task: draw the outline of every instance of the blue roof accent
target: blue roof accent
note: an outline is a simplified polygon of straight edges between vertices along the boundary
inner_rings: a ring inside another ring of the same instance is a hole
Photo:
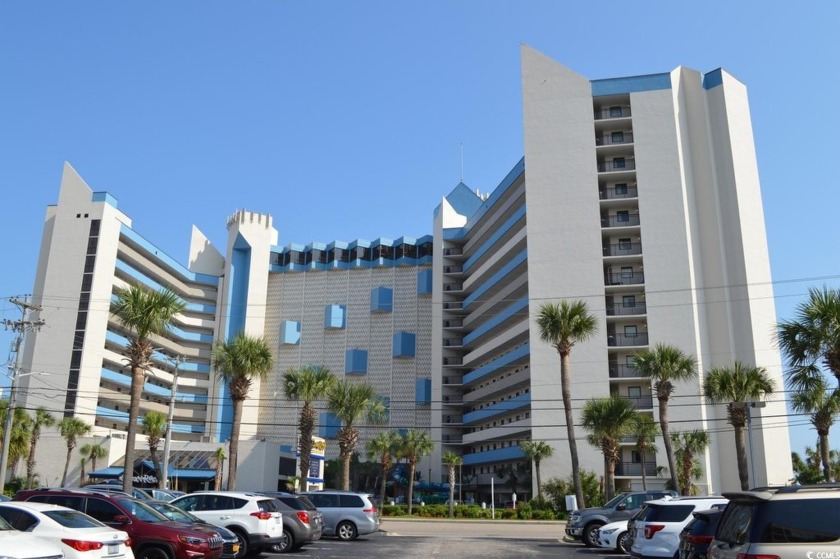
[[[515,362],[516,361],[528,357],[530,352],[530,345],[527,343],[503,355],[487,364],[472,371],[463,376],[463,384],[467,385],[481,378]]]
[[[722,68],[717,69],[707,73],[703,77],[703,89],[709,90],[715,87],[722,85]]]
[[[93,192],[92,197],[92,202],[104,202],[113,207],[116,208],[118,207],[117,199],[113,197],[110,193],[103,191],[98,192]]]
[[[285,266],[271,265],[269,267],[270,272],[280,273],[289,272],[321,271],[384,267],[413,266],[418,266],[432,264],[432,256],[425,256],[420,258],[416,258],[405,257],[397,259],[390,259],[380,258],[375,260],[369,261],[358,259],[348,262],[341,262],[335,261],[327,263],[320,263],[312,262],[308,264],[303,264],[291,263]]]
[[[474,214],[482,204],[481,198],[461,181],[445,198],[448,202],[458,214],[468,217]]]
[[[306,250],[320,250],[324,251],[327,250],[327,246],[323,243],[317,242],[313,242],[306,245]]]
[[[646,75],[596,80],[591,80],[592,95],[595,96],[621,94],[668,89],[672,87],[670,73],[659,73]]]
[[[463,465],[473,465],[515,460],[524,458],[524,453],[520,446],[511,446],[511,447],[481,452],[472,453],[463,455]]]
[[[172,258],[125,224],[122,223],[120,233],[127,237],[147,251],[156,256],[159,260],[185,279],[194,282],[214,286],[218,286],[220,277],[206,274],[192,272]]]
[[[500,415],[514,411],[530,405],[531,401],[530,393],[524,393],[506,400],[503,400],[497,403],[475,411],[464,414],[463,419],[464,425],[476,423]]]

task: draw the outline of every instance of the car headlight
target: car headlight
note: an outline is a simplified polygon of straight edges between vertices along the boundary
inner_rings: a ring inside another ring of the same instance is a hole
[[[599,534],[609,535],[617,531],[619,529],[617,528],[611,528],[613,529],[603,530],[604,529],[599,530]]]
[[[184,543],[195,546],[199,546],[207,542],[204,538],[181,535],[179,535],[179,540]]]

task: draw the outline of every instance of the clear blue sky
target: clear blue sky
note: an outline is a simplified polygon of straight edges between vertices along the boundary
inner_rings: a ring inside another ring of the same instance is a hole
[[[0,235],[6,266],[0,277],[0,297],[31,293],[46,206],[56,202],[62,163],[68,160],[94,190],[109,190],[143,235],[177,259],[186,261],[191,223],[223,246],[226,218],[239,208],[273,214],[282,244],[430,234],[433,208],[460,180],[463,143],[465,183],[483,191],[492,190],[523,154],[519,45],[524,42],[591,79],[664,72],[683,65],[705,72],[723,66],[749,88],[779,318],[788,317],[811,285],[838,285],[838,187],[823,174],[833,168],[840,136],[840,111],[830,108],[840,97],[837,73],[839,2],[627,2],[451,0],[414,1],[146,1],[142,2],[5,0],[0,5],[0,182],[4,211]],[[802,426],[791,431],[795,451],[815,443],[816,434]],[[17,308],[0,298],[0,320],[19,318]],[[0,361],[5,359],[12,336],[0,332]],[[831,439],[840,447],[840,425]]]

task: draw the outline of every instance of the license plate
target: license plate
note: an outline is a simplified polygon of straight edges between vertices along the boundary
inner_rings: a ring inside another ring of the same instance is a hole
[[[107,551],[108,555],[115,555],[119,553],[119,547],[121,547],[117,544],[118,545],[108,545],[107,547]]]
[[[240,547],[238,543],[232,545],[232,552],[234,553],[238,553]]]

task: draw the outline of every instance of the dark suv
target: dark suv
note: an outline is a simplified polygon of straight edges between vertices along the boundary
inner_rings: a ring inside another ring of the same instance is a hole
[[[80,489],[36,489],[17,492],[13,500],[49,503],[67,507],[82,512],[108,525],[128,533],[132,542],[132,549],[136,559],[219,559],[222,553],[223,540],[213,528],[171,521],[141,501],[120,493],[97,492]]]
[[[620,494],[601,507],[586,508],[572,511],[565,529],[566,536],[574,540],[580,539],[587,547],[598,547],[598,529],[603,525],[621,520],[628,519],[641,509],[645,501],[660,499],[667,496],[676,496],[677,492],[666,490],[651,490]]]
[[[840,484],[821,484],[817,485],[793,486],[739,492],[723,493],[730,501],[719,523],[714,539],[709,546],[707,557],[711,559],[725,559],[771,557],[821,559],[836,558],[840,549]]]

